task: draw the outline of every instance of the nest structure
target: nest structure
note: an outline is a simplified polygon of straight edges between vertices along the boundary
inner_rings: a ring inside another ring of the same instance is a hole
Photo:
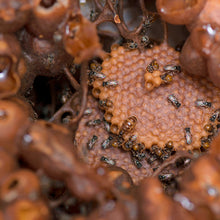
[[[220,126],[219,45],[220,40],[219,11],[220,5],[218,0],[178,1],[135,1],[109,0],[104,1],[38,0],[0,0],[0,190],[0,219],[13,220],[47,220],[51,219],[80,220],[107,219],[132,220],[141,219],[220,219],[220,140],[218,132]],[[168,45],[171,36],[167,30],[165,22],[176,24],[185,24],[190,33],[184,38],[185,43],[175,49]],[[162,44],[153,34],[162,31],[160,23],[164,24],[164,38]]]

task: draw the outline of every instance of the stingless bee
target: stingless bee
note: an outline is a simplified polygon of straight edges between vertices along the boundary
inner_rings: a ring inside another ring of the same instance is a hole
[[[108,81],[104,81],[102,85],[104,86],[102,87],[116,87],[118,85],[118,81],[114,80],[110,80]]]
[[[159,65],[156,60],[154,60],[149,64],[148,65],[146,69],[149,73],[153,73],[155,71],[159,69]]]
[[[142,167],[142,163],[138,160],[136,158],[132,158],[133,161],[135,166],[139,169]]]
[[[86,122],[86,126],[91,127],[93,127],[101,124],[101,120],[99,119],[95,119],[97,120],[91,120]]]
[[[128,41],[125,45],[125,47],[131,50],[133,50],[137,48],[138,46],[138,44],[136,42],[132,41]]]
[[[96,142],[97,142],[98,138],[96,135],[92,135],[94,136],[87,142],[87,148],[88,150],[92,150],[93,149]]]
[[[198,107],[210,108],[212,105],[212,103],[210,102],[204,101],[206,100],[199,99],[195,101],[195,106]]]
[[[164,65],[163,69],[165,72],[169,72],[180,73],[181,71],[181,67],[178,65],[171,65],[169,64],[165,66]]]
[[[93,110],[94,109],[89,108],[84,111],[84,115],[88,116],[92,114]]]
[[[185,136],[186,142],[189,146],[192,142],[192,135],[189,127],[185,128]]]
[[[100,72],[90,71],[89,73],[89,77],[95,79],[105,79],[106,77],[106,75]]]
[[[102,146],[101,144],[102,149],[106,149],[110,147],[111,147],[110,142],[114,139],[112,138],[114,137],[110,136],[105,140],[103,141]]]
[[[109,165],[113,166],[116,165],[116,161],[114,159],[108,158],[104,156],[103,155],[100,159],[100,161],[104,162]]]
[[[172,94],[167,97],[167,98],[170,103],[176,108],[178,108],[182,105],[181,104],[173,94]]]
[[[212,115],[209,120],[212,122],[215,122],[217,118],[218,122],[220,122],[220,109],[218,109],[216,110],[215,111]]]

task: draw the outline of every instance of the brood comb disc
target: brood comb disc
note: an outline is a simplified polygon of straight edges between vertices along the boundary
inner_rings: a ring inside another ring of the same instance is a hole
[[[208,149],[210,140],[217,130],[216,124],[217,120],[210,121],[210,117],[215,113],[220,106],[220,90],[207,80],[203,78],[197,79],[192,78],[184,74],[179,67],[179,53],[165,43],[142,52],[138,50],[128,50],[121,46],[117,48],[113,48],[109,58],[104,60],[101,72],[106,76],[105,79],[96,78],[93,84],[93,95],[101,100],[109,100],[113,104],[109,107],[105,107],[105,120],[111,123],[111,132],[122,136],[126,141],[134,134],[137,138],[137,143],[143,143],[149,150],[154,144],[163,150],[168,143],[172,142],[175,149],[184,149],[189,150],[203,146]],[[145,86],[149,74],[152,74],[152,82],[158,82],[154,79],[161,79],[152,90]],[[149,68],[155,59],[159,66],[156,70]],[[173,78],[173,80],[166,82],[163,76],[169,73]],[[131,117],[136,117],[136,122],[132,129],[126,129],[130,126],[132,127]],[[206,125],[213,126],[212,130],[203,129]],[[180,71],[174,71],[175,66]],[[125,125],[128,127],[124,130]]]

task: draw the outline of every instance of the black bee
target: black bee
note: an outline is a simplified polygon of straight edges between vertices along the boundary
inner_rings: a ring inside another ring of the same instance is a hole
[[[104,156],[103,155],[100,159],[100,161],[104,162],[109,165],[113,166],[116,165],[116,161],[114,159],[108,158]]]
[[[147,158],[147,163],[151,165],[152,164],[159,158],[154,154],[152,156],[152,153],[148,159]]]
[[[148,63],[147,70],[149,73],[153,73],[154,71],[159,69],[159,65],[156,60],[153,60],[149,65]]]
[[[145,33],[150,26],[151,26],[153,22],[155,22],[158,17],[159,16],[155,13],[150,13],[152,14],[149,13],[146,17],[146,18],[143,23],[143,30],[144,28],[143,32]]]
[[[158,146],[154,144],[154,145],[151,146],[151,153],[155,154],[157,157],[161,157],[163,153],[161,148]]]
[[[126,141],[122,146],[122,149],[126,151],[130,151],[131,150],[134,143],[130,140]]]
[[[212,122],[215,122],[217,118],[218,122],[220,122],[220,109],[217,109],[212,115],[209,120]]]
[[[86,126],[91,127],[93,127],[101,124],[101,120],[99,119],[95,119],[97,120],[91,120],[87,122],[86,121]]]
[[[109,80],[111,81],[104,81],[103,83],[103,87],[116,87],[118,85],[118,81],[114,80]]]
[[[90,71],[89,73],[89,77],[95,79],[105,79],[106,77],[106,75],[100,72]]]
[[[212,139],[212,137],[202,137],[201,140],[201,147],[205,150],[209,148],[210,147],[210,143]]]
[[[95,61],[91,63],[90,66],[91,70],[95,71],[96,72],[100,72],[102,69],[101,63],[100,65],[97,61]]]
[[[84,111],[84,115],[88,116],[92,114],[93,111],[94,110],[89,108]]]
[[[132,156],[138,160],[139,161],[141,161],[146,158],[146,152],[142,151],[136,151],[132,150],[131,152]]]
[[[143,46],[147,46],[148,45],[150,41],[149,37],[145,35],[145,37],[144,35],[141,39],[141,43]]]
[[[90,19],[92,22],[96,20],[98,13],[96,11],[92,10],[90,12]]]
[[[166,73],[160,76],[162,80],[166,83],[171,83],[173,80],[173,73],[171,72],[167,73]]]
[[[169,72],[180,73],[181,71],[181,67],[178,65],[167,65],[163,67],[163,69],[165,72]]]
[[[126,43],[125,46],[126,47],[131,50],[133,50],[137,48],[138,46],[138,44],[137,43],[133,41],[130,41]]]
[[[181,105],[181,104],[173,94],[169,95],[167,99],[168,99],[168,100],[175,108],[179,108]]]
[[[192,135],[189,127],[185,128],[185,134],[186,142],[189,146],[192,142]]]
[[[105,140],[103,141],[102,146],[101,144],[102,149],[106,149],[110,147],[111,147],[110,142],[114,139],[112,138],[114,137],[110,136]]]
[[[139,169],[143,166],[141,162],[137,159],[136,158],[132,158],[133,161],[135,166]]]
[[[198,107],[202,107],[209,108],[213,105],[212,104],[211,102],[208,102],[204,100],[199,99],[195,101],[195,106]]]
[[[135,135],[131,135],[133,136],[130,136],[129,140],[128,140],[122,145],[122,149],[126,151],[130,151],[133,147],[135,144],[135,140],[136,142],[137,136]]]
[[[175,163],[177,168],[182,167],[186,167],[191,163],[191,159],[189,158],[180,158],[178,159],[177,159]]]
[[[70,89],[71,88],[67,88],[62,92],[61,99],[62,104],[65,104],[72,95],[72,93]]]
[[[97,142],[98,138],[96,135],[92,135],[94,136],[87,142],[87,148],[88,150],[92,150],[93,149],[96,142]]]
[[[107,132],[110,132],[110,124],[104,119],[103,118],[104,127]]]
[[[175,176],[171,173],[167,173],[169,174],[159,174],[158,177],[160,181],[165,182],[170,182],[174,177]]]

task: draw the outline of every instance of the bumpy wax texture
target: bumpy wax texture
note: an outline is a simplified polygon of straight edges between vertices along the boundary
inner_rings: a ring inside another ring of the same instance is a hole
[[[125,48],[121,47],[111,52],[111,58],[104,60],[102,72],[107,76],[104,80],[97,79],[93,84],[93,94],[101,100],[110,99],[114,105],[105,110],[105,119],[111,123],[111,131],[119,135],[123,122],[129,117],[134,116],[138,119],[134,130],[125,136],[136,135],[139,142],[143,142],[146,148],[149,148],[156,143],[160,147],[164,147],[168,141],[173,141],[174,147],[177,149],[184,145],[186,149],[200,148],[201,144],[201,137],[210,135],[203,127],[210,122],[209,119],[215,110],[219,108],[219,101],[220,90],[213,86],[210,82],[205,79],[193,79],[182,72],[175,75],[172,83],[163,85],[151,91],[147,91],[145,87],[144,76],[146,68],[152,60],[157,60],[162,76],[164,66],[169,64],[174,65],[178,65],[178,59],[179,55],[176,51],[165,44],[140,52],[138,50],[128,51]],[[177,107],[167,100],[169,95],[174,95],[181,106]],[[117,81],[117,86],[106,86],[102,82],[113,81]],[[189,128],[192,141],[187,141],[186,128]],[[211,102],[210,106],[201,106],[197,101],[204,101],[204,103]]]

